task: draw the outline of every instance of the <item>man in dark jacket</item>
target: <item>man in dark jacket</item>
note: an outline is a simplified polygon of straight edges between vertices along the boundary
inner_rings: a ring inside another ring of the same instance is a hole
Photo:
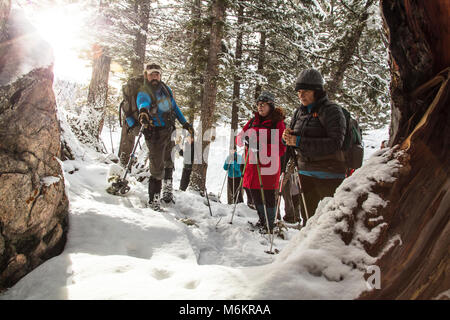
[[[146,65],[144,73],[144,82],[137,96],[136,104],[139,111],[139,122],[146,128],[144,134],[149,151],[150,164],[149,195],[149,203],[151,208],[156,211],[160,211],[160,200],[161,186],[163,193],[162,200],[167,203],[173,202],[173,194],[172,177],[174,166],[171,154],[175,144],[172,138],[172,134],[175,129],[175,118],[182,124],[183,128],[188,130],[193,136],[193,128],[186,120],[184,116],[174,100],[171,89],[161,81],[161,67],[156,64],[152,63]]]
[[[301,105],[295,112],[289,127],[283,134],[284,143],[294,148],[298,167],[300,180],[305,196],[307,213],[310,218],[314,214],[320,200],[333,194],[345,177],[346,167],[344,154],[342,150],[346,129],[346,121],[342,110],[337,104],[330,102],[324,89],[324,82],[321,74],[316,69],[308,69],[301,72],[297,80],[295,89],[298,95]],[[302,203],[302,211],[305,209]]]

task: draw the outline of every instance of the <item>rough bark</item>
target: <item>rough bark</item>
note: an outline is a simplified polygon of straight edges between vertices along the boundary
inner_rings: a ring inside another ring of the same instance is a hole
[[[145,58],[147,39],[148,26],[149,22],[150,10],[150,0],[140,0],[135,2],[135,12],[137,19],[138,29],[136,30],[135,37],[133,40],[133,44],[135,56],[132,57],[131,62],[131,68],[133,76],[139,76],[143,71],[143,67],[145,62]]]
[[[381,289],[364,293],[360,298],[365,299],[430,299],[438,297],[450,288],[450,226],[449,222],[450,204],[450,114],[449,109],[450,81],[450,68],[435,76],[438,72],[450,65],[450,56],[446,47],[450,44],[449,23],[450,4],[447,0],[433,1],[433,7],[428,2],[405,0],[400,1],[382,0],[381,5],[386,25],[389,30],[389,45],[391,56],[393,114],[390,145],[397,144],[396,153],[403,165],[400,176],[394,183],[388,186],[379,183],[376,192],[389,203],[388,207],[378,210],[388,224],[374,245],[366,250],[376,256],[391,238],[398,237],[399,243],[381,256],[377,263],[381,270]]]
[[[188,110],[187,114],[188,118],[188,122],[192,124],[195,118],[196,111],[198,110],[203,97],[203,89],[204,79],[202,74],[198,72],[199,57],[197,55],[195,58],[195,53],[190,60],[190,93],[187,104]],[[198,52],[197,46],[200,46],[201,42],[202,33],[202,29],[200,25],[202,17],[202,0],[194,0],[191,7],[191,13],[193,24],[191,40],[191,50],[194,52]],[[199,91],[199,85],[201,88]]]
[[[218,56],[221,51],[221,43],[223,35],[223,28],[226,8],[224,0],[214,0],[211,9],[212,19],[207,68],[205,74],[204,92],[201,107],[201,119],[202,133],[213,128],[213,123],[216,105],[217,83],[219,61]],[[191,185],[194,189],[202,191],[205,189],[206,175],[208,166],[206,161],[202,161],[202,164],[194,164],[192,174]],[[205,157],[207,160],[210,141],[207,139],[203,139],[202,144],[202,149]]]
[[[265,63],[266,55],[266,40],[267,36],[265,31],[261,32],[260,33],[260,39],[258,57],[258,64],[257,71],[258,75],[263,76]],[[255,92],[255,100],[260,95],[262,88],[262,84],[261,86],[260,80],[258,80],[256,85]]]
[[[7,20],[11,7],[11,0],[0,0],[0,42],[2,42],[7,38],[6,33],[5,27]]]
[[[104,52],[102,47],[98,45],[93,45],[93,64],[92,75],[89,87],[87,103],[83,108],[79,118],[72,122],[71,125],[73,131],[81,142],[92,146],[98,150],[96,151],[101,151],[105,148],[99,143],[99,137],[103,128],[104,119],[106,110],[106,106],[108,91],[108,84],[111,61],[111,57],[107,56]]]
[[[238,127],[238,115],[239,111],[240,91],[241,80],[240,71],[241,66],[242,62],[243,32],[243,23],[244,7],[242,3],[239,3],[238,12],[237,11],[238,16],[237,25],[239,29],[237,35],[236,40],[235,61],[234,65],[236,70],[235,74],[234,74],[232,102],[232,109],[230,143],[233,143],[234,135]]]
[[[111,58],[105,53],[101,47],[94,46],[94,57],[92,75],[88,93],[88,98],[87,100],[88,106],[92,108],[95,112],[95,117],[91,117],[92,123],[92,134],[98,139],[103,127],[105,111],[107,99],[109,74],[111,62]]]
[[[9,73],[10,77],[5,79],[7,73],[2,73],[2,84],[0,88],[0,263],[0,290],[11,286],[26,274],[46,260],[60,253],[64,249],[68,224],[68,200],[65,194],[63,173],[58,158],[61,157],[60,130],[56,109],[56,103],[53,91],[53,77],[52,66],[35,66],[31,71],[18,76],[16,72]],[[26,33],[19,33],[25,29],[23,21],[18,25],[8,24],[9,31],[14,30],[14,35],[4,34],[5,41],[1,43],[3,62],[14,65],[17,70],[28,70],[27,67],[36,63],[36,51],[42,56],[51,55],[51,48],[31,30]]]

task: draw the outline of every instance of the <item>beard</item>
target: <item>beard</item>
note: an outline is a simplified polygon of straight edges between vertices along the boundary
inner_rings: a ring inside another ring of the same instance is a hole
[[[160,83],[160,81],[153,79],[155,80],[151,80],[150,85],[151,86],[153,90],[155,90],[159,87]]]

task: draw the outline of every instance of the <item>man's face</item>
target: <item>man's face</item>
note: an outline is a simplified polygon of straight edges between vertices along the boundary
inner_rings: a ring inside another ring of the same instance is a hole
[[[153,85],[157,85],[161,80],[161,74],[158,72],[153,72],[151,73],[147,73],[147,79],[149,83]]]

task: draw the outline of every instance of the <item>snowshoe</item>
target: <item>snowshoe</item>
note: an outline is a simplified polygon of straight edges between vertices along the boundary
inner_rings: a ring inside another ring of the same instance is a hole
[[[130,188],[128,185],[128,181],[125,179],[121,179],[123,178],[116,177],[113,181],[111,185],[106,190],[109,194],[116,195],[123,195],[127,194],[130,190]]]
[[[214,194],[210,192],[209,194],[208,192],[208,198],[207,200],[205,196],[205,198],[203,202],[206,206],[209,206],[208,201],[209,198],[210,203],[211,201],[221,203],[220,199]]]
[[[248,221],[248,223],[250,226],[250,231],[254,232],[255,231],[259,231],[259,233],[261,229],[264,228],[264,227],[261,221],[259,220],[255,223],[254,223],[250,221]]]

